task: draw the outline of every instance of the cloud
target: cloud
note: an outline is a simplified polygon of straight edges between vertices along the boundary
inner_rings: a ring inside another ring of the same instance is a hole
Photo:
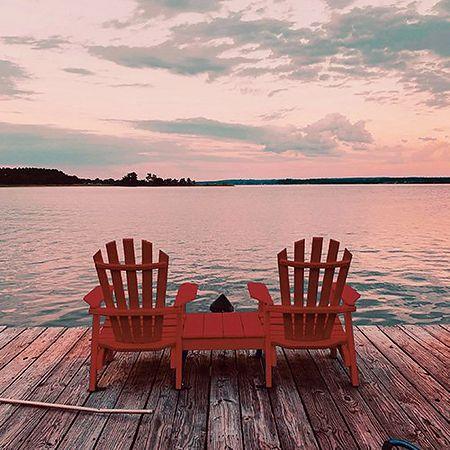
[[[440,14],[420,14],[416,9],[416,2],[405,6],[376,6],[356,7],[346,12],[334,11],[329,21],[317,24],[310,28],[297,28],[294,22],[262,17],[252,20],[246,20],[242,12],[211,18],[197,23],[185,23],[172,27],[170,37],[162,44],[151,47],[90,47],[90,53],[128,67],[148,67],[165,69],[183,75],[207,74],[211,79],[230,74],[243,77],[256,77],[268,74],[279,79],[290,79],[302,82],[314,82],[327,83],[331,86],[345,86],[354,80],[374,80],[395,77],[410,91],[428,94],[426,105],[441,108],[449,103],[448,97],[450,78],[447,62],[450,52],[450,23],[445,2],[439,8]],[[336,5],[347,3],[340,1]]]
[[[67,68],[63,68],[62,70],[69,73],[77,74],[85,76],[94,75],[94,72],[91,71],[83,68],[79,68],[69,67]]]
[[[22,97],[33,93],[32,91],[21,90],[17,88],[17,82],[21,80],[29,78],[29,75],[25,71],[25,70],[16,64],[10,61],[4,60],[0,60],[0,99],[2,98],[6,99],[7,98]]]
[[[193,45],[187,48],[180,48],[167,44],[162,44],[158,46],[149,47],[107,46],[93,46],[89,48],[91,54],[127,67],[140,68],[166,69],[176,74],[187,75],[193,75],[206,74],[212,79],[219,75],[223,75],[229,73],[234,66],[248,60],[240,57],[230,58],[223,58],[219,57],[221,50],[216,47],[204,47],[200,45]]]
[[[332,9],[340,9],[344,8],[349,5],[353,3],[354,3],[355,0],[325,0],[326,4]]]
[[[118,84],[113,84],[109,86],[114,87],[120,88],[123,87],[134,87],[143,88],[152,87],[154,86],[150,83],[122,83]]]
[[[148,156],[139,155],[143,152],[151,152],[148,143],[130,139],[99,135],[81,131],[70,130],[42,125],[31,125],[13,124],[0,122],[0,161],[6,165],[28,165],[53,166],[58,165],[78,167],[129,164],[148,160]]]
[[[111,27],[121,29],[137,24],[144,23],[154,18],[159,17],[169,18],[184,13],[206,13],[219,10],[223,0],[136,0],[137,5],[131,17],[126,20],[111,20],[103,24],[104,27]]]
[[[159,133],[212,138],[218,140],[233,140],[245,142],[260,146],[266,151],[278,153],[290,151],[308,156],[313,156],[338,154],[344,145],[360,150],[373,141],[371,134],[365,128],[365,124],[362,120],[352,124],[344,115],[336,113],[327,115],[322,119],[302,128],[298,128],[291,126],[284,127],[254,126],[235,123],[227,123],[200,117],[170,121],[152,120],[134,121],[133,125],[137,128]]]
[[[59,35],[54,35],[44,39],[37,39],[33,37],[29,36],[4,36],[0,37],[0,38],[5,44],[12,45],[27,45],[34,49],[48,49],[61,48],[61,45],[70,43],[71,42]]]

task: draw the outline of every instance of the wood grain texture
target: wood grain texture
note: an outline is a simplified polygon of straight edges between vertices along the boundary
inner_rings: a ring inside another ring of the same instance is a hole
[[[359,327],[363,333],[378,350],[413,384],[424,394],[428,402],[448,420],[450,420],[450,393],[443,387],[422,367],[399,347],[390,340],[388,336],[376,326]]]
[[[209,403],[208,432],[207,441],[207,448],[212,450],[217,449],[223,450],[230,449],[244,449],[243,445],[238,382],[238,374],[236,362],[235,351],[221,351],[213,352],[211,367],[211,377]]]
[[[361,331],[357,330],[355,334],[355,338],[358,343],[357,350],[366,367],[377,377],[379,381],[394,399],[395,401],[414,423],[418,431],[417,438],[422,447],[427,448],[450,448],[450,432],[446,420],[433,408],[416,388],[414,383],[410,383],[370,342]],[[420,441],[422,438],[424,442]]]
[[[295,382],[304,404],[317,440],[321,449],[351,449],[358,447],[340,412],[338,407],[333,400],[333,396],[329,391],[326,384],[322,378],[313,360],[307,351],[303,350],[291,350],[285,349],[285,353]]]
[[[409,335],[402,329],[395,325],[394,327],[382,328],[386,333],[390,339],[402,348],[402,350],[415,360],[441,384],[445,389],[450,390],[450,385],[449,366],[439,358],[430,349],[423,346]]]
[[[113,416],[5,405],[0,405],[0,448],[28,449],[75,448],[122,448],[149,449],[162,448],[255,449],[378,448],[386,436],[401,436],[424,448],[450,448],[450,440],[448,428],[449,393],[426,367],[431,357],[435,369],[445,373],[446,362],[427,351],[427,344],[444,351],[446,330],[437,325],[430,334],[427,327],[355,327],[361,383],[357,389],[350,386],[346,369],[341,360],[329,358],[328,350],[311,351],[277,350],[278,365],[273,370],[273,389],[265,389],[263,363],[249,351],[189,352],[185,371],[186,388],[179,392],[174,389],[169,352],[153,353],[121,353],[99,373],[99,391],[91,394],[87,391],[89,334],[86,329],[0,329],[0,391],[21,398],[98,407],[123,407],[152,409],[152,414],[141,416]]]
[[[237,356],[239,387],[239,391],[241,404],[242,431],[245,444],[247,449],[274,449],[281,448],[275,422],[275,418],[271,409],[270,400],[267,390],[264,384],[264,374],[260,358],[255,357],[251,351],[237,351]]]
[[[426,331],[437,339],[439,340],[448,347],[450,347],[450,333],[442,327],[438,325],[428,325],[421,327],[421,328]]]

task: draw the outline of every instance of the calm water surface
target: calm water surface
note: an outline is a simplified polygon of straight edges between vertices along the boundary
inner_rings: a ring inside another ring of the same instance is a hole
[[[170,254],[169,297],[173,298],[177,286],[184,281],[194,281],[200,285],[200,297],[191,309],[207,310],[210,302],[223,291],[239,309],[252,309],[255,305],[246,292],[246,281],[265,281],[276,298],[278,287],[276,253],[285,247],[291,250],[294,240],[315,236],[334,237],[355,254],[348,281],[363,295],[355,318],[358,324],[431,323],[448,322],[450,290],[450,186],[438,185],[428,186],[395,185],[391,186],[273,186],[189,188],[50,187],[0,188],[0,325],[77,325],[90,323],[82,296],[97,283],[91,255],[108,241],[124,237],[145,238]]]

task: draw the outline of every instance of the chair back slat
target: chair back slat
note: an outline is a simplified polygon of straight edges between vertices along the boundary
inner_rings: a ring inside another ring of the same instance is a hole
[[[281,302],[283,306],[291,306],[297,308],[295,313],[287,313],[283,309],[284,339],[295,340],[321,340],[328,339],[332,332],[336,317],[336,313],[326,312],[327,307],[335,307],[341,305],[342,292],[344,288],[351,260],[351,253],[345,248],[342,259],[338,261],[339,242],[330,239],[326,259],[322,262],[323,238],[314,236],[312,243],[310,261],[305,262],[305,240],[294,242],[294,260],[288,260],[286,248],[278,254],[278,262]],[[292,303],[289,279],[289,266],[294,272],[294,293]],[[298,312],[298,307],[309,307],[308,312]],[[307,283],[306,300],[304,296],[304,287],[306,281]],[[337,275],[336,283],[333,282]],[[313,308],[317,308],[316,313]]]
[[[307,306],[315,306],[317,301],[318,288],[319,284],[320,268],[313,268],[313,267],[309,269],[309,275],[307,297]],[[312,242],[311,259],[311,263],[321,263],[322,244],[323,246],[323,238],[314,237]],[[306,322],[305,333],[306,337],[314,335],[314,330],[315,314],[306,314]]]
[[[344,287],[346,282],[349,270],[351,259],[352,261],[352,254],[345,248],[343,256],[343,260],[348,261],[348,265],[341,267],[338,274],[336,283],[330,299],[330,306],[336,306],[340,304]],[[330,314],[327,318],[325,325],[325,333],[331,333],[334,323],[335,317],[332,317]]]
[[[143,270],[142,275],[142,303],[144,308],[153,308],[153,268],[148,270]],[[150,241],[142,240],[142,264],[151,264],[153,261],[153,245]],[[145,338],[150,339],[151,337],[152,322],[152,318],[144,316],[143,321],[143,334]]]
[[[101,250],[98,250],[93,257],[100,285],[102,289],[103,297],[106,305],[111,308],[115,308],[115,304],[114,302],[113,295],[110,289],[110,286],[106,269],[97,265],[98,264],[102,265],[104,262]],[[112,317],[110,319],[114,334],[118,335],[121,334],[121,330],[118,317]]]
[[[304,306],[304,267],[294,267],[294,306]],[[305,240],[303,240],[294,242],[294,260],[300,262],[304,262],[305,256]],[[304,322],[303,318],[303,314],[294,314],[294,337],[297,339],[301,338],[303,332]]]
[[[288,267],[281,264],[280,265],[280,261],[287,259],[287,250],[285,247],[278,255],[278,267],[279,271],[280,287],[281,301],[283,305],[291,305],[290,287]],[[292,319],[290,314],[283,314],[283,319],[285,331],[287,335],[293,335],[293,330]]]
[[[156,303],[156,307],[160,308],[164,306],[165,302],[167,288],[167,284],[168,266],[169,258],[167,254],[160,250],[159,253],[159,262],[167,264],[165,268],[160,268],[158,271],[157,282]],[[156,317],[154,327],[156,333],[161,332],[162,328],[162,317]]]
[[[152,243],[142,240],[142,264],[136,263],[136,257],[133,239],[123,239],[124,257],[124,263],[120,263],[116,242],[109,242],[106,246],[109,263],[105,264],[100,250],[94,256],[94,260],[107,307],[116,310],[125,311],[118,315],[109,315],[115,339],[120,342],[131,343],[142,343],[156,341],[162,338],[165,313],[157,314],[139,314],[140,309],[165,308],[167,286],[168,266],[169,258],[164,252],[160,251],[159,256],[159,261],[155,267],[152,261]],[[152,283],[152,273],[156,266],[158,270],[157,283],[157,294],[155,304],[153,304]],[[115,301],[111,293],[107,271],[110,271]],[[128,302],[125,293],[122,271],[126,273],[126,290],[128,294]],[[138,275],[142,271],[142,281],[140,291]]]
[[[336,267],[333,266],[325,268],[322,282],[321,293],[319,302],[319,306],[326,306],[330,305],[330,298],[333,281]],[[326,262],[329,263],[337,262],[339,247],[339,242],[331,239],[329,244]],[[320,335],[324,333],[324,324],[326,319],[325,315],[322,314],[317,317],[315,325],[316,329],[315,335]],[[332,318],[334,323],[335,317]]]
[[[117,306],[120,309],[127,309],[127,302],[125,296],[125,292],[123,282],[122,274],[120,269],[111,269],[111,274]],[[115,240],[106,244],[107,253],[109,263],[118,264],[119,260],[117,246]],[[131,341],[132,339],[130,320],[131,319],[125,316],[119,318],[121,330],[123,336],[126,341]]]
[[[127,283],[129,307],[131,309],[139,309],[139,299],[137,275],[136,270],[126,270]],[[123,241],[125,263],[134,265],[136,263],[134,245],[133,240],[126,237]],[[140,339],[142,336],[141,318],[133,316],[131,319],[131,329],[133,337]]]

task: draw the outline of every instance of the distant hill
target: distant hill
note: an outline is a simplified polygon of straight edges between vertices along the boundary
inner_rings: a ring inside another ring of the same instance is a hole
[[[450,184],[450,177],[351,177],[349,178],[325,178],[295,179],[290,178],[282,179],[231,179],[212,181],[207,181],[197,182],[197,185],[218,186],[249,185],[341,185],[364,184]]]
[[[80,178],[74,175],[68,175],[60,170],[54,169],[26,167],[24,168],[0,168],[0,185],[7,186],[46,185],[97,185],[120,186],[195,186],[195,181],[188,178],[174,179],[170,178],[164,179],[152,173],[148,173],[145,179],[138,179],[136,172],[131,172],[125,175],[120,179],[102,179],[98,178],[94,179]]]

